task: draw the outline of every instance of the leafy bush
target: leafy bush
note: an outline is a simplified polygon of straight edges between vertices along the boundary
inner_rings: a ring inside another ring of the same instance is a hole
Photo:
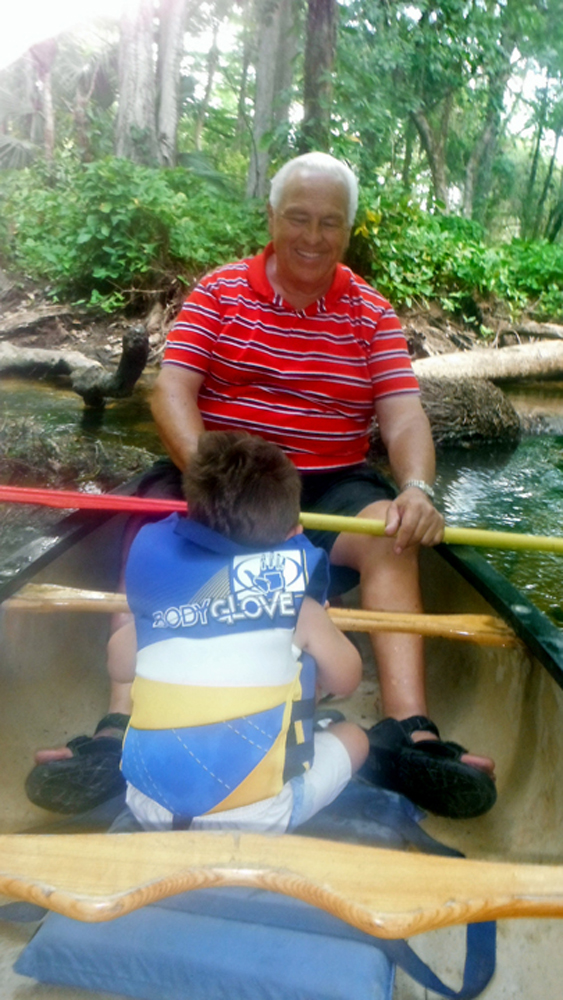
[[[52,292],[111,312],[153,291],[159,292],[178,280],[186,284],[222,263],[253,254],[268,241],[265,206],[245,200],[233,190],[228,179],[197,160],[194,153],[184,167],[171,170],[142,167],[125,160],[110,158],[83,165],[63,156],[54,168],[38,167],[0,175],[0,253],[12,258],[32,276],[47,279]],[[563,317],[563,246],[540,241],[487,245],[480,225],[454,216],[427,213],[405,195],[388,188],[364,192],[346,261],[398,306],[438,299],[443,308],[479,324],[477,299],[502,299],[514,314],[531,305],[538,317]]]
[[[9,219],[12,232],[8,245],[19,264],[31,275],[48,279],[54,295],[71,297],[109,311],[121,307],[150,290],[163,288],[180,273],[185,280],[226,260],[253,252],[264,242],[265,220],[263,213],[212,187],[209,182],[183,171],[169,171],[138,166],[124,159],[109,158],[88,164],[63,163],[54,175],[37,168],[18,172],[17,183],[8,183],[3,206],[5,219]]]
[[[349,249],[348,260],[352,267],[377,286],[395,305],[410,305],[416,301],[439,300],[444,309],[464,315],[476,298],[500,299],[507,303],[514,314],[531,305],[540,317],[563,316],[563,247],[542,241],[526,242],[518,240],[489,247],[485,241],[484,232],[477,223],[454,216],[429,215],[403,194],[395,198],[387,191],[363,195],[359,218]]]

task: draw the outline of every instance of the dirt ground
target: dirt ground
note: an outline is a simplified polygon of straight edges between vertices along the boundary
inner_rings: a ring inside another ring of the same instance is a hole
[[[149,364],[158,362],[165,336],[181,304],[180,300],[174,300],[164,308],[157,302],[143,314],[132,316],[118,314],[96,315],[70,303],[53,303],[41,286],[9,275],[0,270],[0,340],[8,340],[16,346],[47,349],[78,350],[90,357],[110,366],[119,359],[123,334],[131,324],[144,324],[148,329],[151,347]],[[475,326],[444,312],[437,303],[415,305],[410,309],[398,310],[413,358],[470,349],[485,342]],[[507,319],[504,315],[490,316],[480,309],[480,317],[488,328],[494,331]]]

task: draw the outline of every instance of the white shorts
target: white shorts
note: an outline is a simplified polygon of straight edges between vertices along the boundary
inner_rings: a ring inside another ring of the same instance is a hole
[[[246,806],[194,818],[189,827],[193,830],[219,830],[240,829],[263,833],[282,833],[295,828],[309,819],[337,797],[351,778],[351,762],[347,750],[339,739],[328,731],[314,733],[314,760],[310,769],[287,783],[277,795]],[[173,813],[128,784],[126,800],[127,805],[139,823],[147,830],[162,830],[171,829],[173,825]]]

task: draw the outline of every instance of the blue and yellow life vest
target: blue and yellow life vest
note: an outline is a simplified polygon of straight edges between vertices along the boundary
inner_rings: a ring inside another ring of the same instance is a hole
[[[126,576],[128,602],[135,616],[138,647],[136,676],[133,688],[134,709],[124,745],[122,769],[127,781],[178,817],[191,817],[247,805],[278,794],[284,783],[310,765],[312,758],[312,723],[315,689],[315,663],[293,646],[293,634],[304,595],[324,602],[328,581],[328,558],[301,534],[269,550],[243,547],[197,523],[176,515],[142,528],[131,547]]]

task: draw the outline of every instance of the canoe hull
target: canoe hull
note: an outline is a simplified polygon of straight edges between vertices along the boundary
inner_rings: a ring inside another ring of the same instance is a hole
[[[499,802],[488,815],[469,821],[451,821],[429,816],[424,825],[433,836],[464,851],[471,859],[558,864],[562,861],[563,779],[563,693],[538,656],[525,649],[489,647],[447,639],[428,639],[427,643],[429,711],[445,736],[497,760]],[[62,612],[53,615],[6,609],[1,620],[0,660],[3,694],[0,710],[0,747],[5,764],[0,812],[0,834],[26,830],[50,817],[27,801],[23,786],[36,748],[58,744],[92,728],[107,708],[108,683],[105,668],[105,648],[110,625],[109,614]],[[563,924],[555,919],[533,920],[503,920],[500,926],[498,973],[484,995],[486,1000],[522,1000],[541,995],[543,1000],[558,999],[563,975]],[[57,544],[39,567],[28,566],[21,580],[105,590],[116,589],[124,518],[116,517],[95,528],[75,544]],[[495,613],[499,612],[457,567],[436,552],[426,552],[423,559],[425,610],[437,613]],[[461,965],[462,928],[454,927],[415,939],[415,946],[447,979],[450,968],[454,985]],[[364,726],[377,719],[377,682],[366,636],[360,640],[365,662],[365,676],[356,698],[334,704]],[[424,992],[399,975],[396,1000],[422,1000]],[[0,597],[17,591],[17,579]],[[377,887],[373,885],[373,903],[377,909]],[[552,674],[559,666],[552,656]]]

